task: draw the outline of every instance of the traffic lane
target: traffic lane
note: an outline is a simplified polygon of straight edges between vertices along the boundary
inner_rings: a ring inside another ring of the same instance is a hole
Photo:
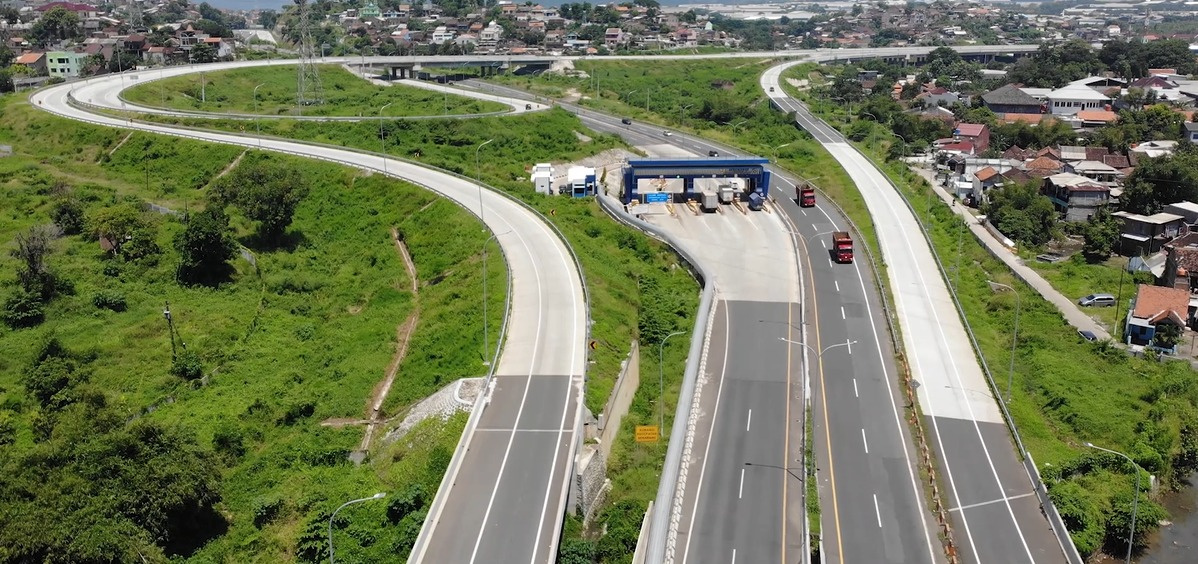
[[[720,299],[713,304],[714,315],[705,347],[707,356],[698,384],[699,402],[693,407],[697,420],[692,441],[692,454],[686,462],[687,470],[680,478],[679,488],[683,490],[679,523],[674,551],[680,562],[685,562],[692,530],[698,515],[698,499],[702,492],[701,484],[706,476],[706,460],[710,452],[712,436],[715,430],[717,417],[723,416],[717,408],[717,402],[722,394],[723,375],[727,365],[726,359],[730,344],[730,337],[726,303]]]
[[[979,562],[1000,561],[1015,553],[1022,561],[1057,562],[1063,560],[1063,554],[1043,515],[1030,478],[1015,455],[1007,428],[1002,424],[971,421],[954,418],[936,417],[931,419],[942,442],[941,450],[946,453],[946,463],[951,464],[960,499],[952,498],[950,514],[959,528],[967,527],[971,543],[975,546]]]
[[[693,562],[721,561],[732,556],[743,562],[772,562],[781,560],[785,520],[783,512],[784,489],[788,488],[787,460],[789,384],[787,366],[791,353],[783,343],[760,336],[762,323],[789,324],[793,304],[770,302],[735,301],[725,302],[730,336],[716,421],[712,431],[710,448],[713,455],[707,460],[702,481],[702,497],[695,508],[697,515],[695,526],[689,532],[685,560]],[[784,534],[800,534],[796,530]],[[746,462],[761,466],[746,466]]]
[[[567,417],[576,407],[570,376],[496,376],[496,392],[508,400],[499,405],[492,403],[480,419],[475,442],[506,442],[504,453],[486,463],[498,476],[492,479],[493,488],[486,498],[482,511],[488,522],[473,537],[478,547],[472,561],[523,562],[532,561],[533,551],[546,548],[540,543],[546,539],[544,516],[548,504],[556,503],[560,496],[561,476],[567,465],[561,458],[568,456],[571,428],[566,428]],[[462,535],[463,531],[438,527],[437,531],[451,535]]]

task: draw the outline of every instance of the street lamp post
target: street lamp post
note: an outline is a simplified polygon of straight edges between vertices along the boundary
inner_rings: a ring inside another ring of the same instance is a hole
[[[385,497],[385,493],[379,492],[370,497],[352,500],[341,505],[335,510],[329,520],[328,530],[329,552],[329,560],[330,564],[334,564],[334,550],[332,530],[333,530],[333,522],[338,512],[342,509],[350,505],[367,501],[379,499]]]
[[[1016,296],[1016,309],[1009,370],[1008,383],[1006,393],[1006,401],[1010,403],[1014,368],[1019,326],[1019,319],[1021,307],[1021,303],[1019,294],[1012,286],[987,280],[993,289],[999,288],[1011,291]]]
[[[685,116],[685,110],[689,109],[689,108],[693,107],[693,104],[691,105],[680,106],[680,127],[685,124],[684,114]]]
[[[788,142],[777,146],[772,148],[773,155],[775,164],[777,163],[777,151],[782,148],[786,147],[792,144],[792,142]]]
[[[257,135],[259,136],[259,146],[261,149],[261,137],[260,128],[258,107],[257,100],[257,93],[258,89],[266,83],[256,85],[253,90],[254,112],[254,120],[256,128]]]
[[[385,177],[387,174],[387,163],[385,139],[382,115],[385,109],[395,102],[389,102],[381,107],[378,112],[379,118],[379,132],[381,149],[384,173]]]
[[[1133,503],[1131,520],[1125,564],[1130,564],[1135,531],[1135,526],[1138,507],[1138,497],[1140,486],[1140,467],[1135,461],[1126,454],[1116,451],[1097,446],[1089,442],[1085,442],[1086,446],[1091,448],[1120,456],[1125,459],[1131,464],[1136,475],[1135,486],[1135,491],[1133,495]]]
[[[480,219],[485,225],[485,219],[483,203],[480,168],[479,161],[479,153],[482,147],[493,142],[495,139],[489,139],[479,145],[476,149],[476,183],[478,191],[479,203],[479,215]]]
[[[497,240],[497,237],[509,233],[510,230],[503,233],[493,234],[485,241],[482,250],[482,286],[482,302],[484,333],[484,365],[490,364],[489,333],[488,318],[487,287],[487,247],[492,240]]]
[[[631,98],[633,94],[637,93],[640,90],[633,90],[626,93],[626,97],[629,98],[629,99],[631,103]]]
[[[670,337],[686,333],[681,331],[668,334],[659,344],[659,400],[658,400],[660,415],[660,422],[659,433],[664,435],[664,367],[664,346]]]

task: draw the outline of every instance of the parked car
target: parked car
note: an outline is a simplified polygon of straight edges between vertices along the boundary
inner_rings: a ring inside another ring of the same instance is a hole
[[[1093,332],[1086,330],[1078,330],[1078,335],[1085,340],[1092,342],[1097,341],[1097,336]]]
[[[622,120],[621,118],[621,123],[625,125],[629,125],[632,124],[632,120],[629,118],[623,118]]]
[[[1078,304],[1082,306],[1103,307],[1107,307],[1114,306],[1116,302],[1115,296],[1108,294],[1091,294],[1079,299]]]

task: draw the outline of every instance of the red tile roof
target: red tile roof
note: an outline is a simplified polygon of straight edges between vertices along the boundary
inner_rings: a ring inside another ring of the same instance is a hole
[[[1189,292],[1185,289],[1145,285],[1140,285],[1137,292],[1133,317],[1144,319],[1151,323],[1157,323],[1167,318],[1173,319],[1174,323],[1184,326],[1188,314]]]
[[[956,127],[956,133],[964,137],[975,137],[981,135],[986,126],[983,124],[959,123]]]
[[[14,60],[14,63],[19,64],[33,64],[39,61],[45,53],[37,52],[32,52],[30,53],[26,53],[21,55]]]
[[[1077,117],[1083,121],[1100,122],[1107,123],[1112,122],[1118,119],[1118,116],[1115,112],[1107,110],[1082,110],[1077,113]]]
[[[993,167],[987,166],[982,169],[974,173],[979,181],[985,182],[999,175],[998,173]]]
[[[1048,156],[1040,156],[1026,165],[1026,169],[1031,170],[1054,171],[1058,171],[1062,169],[1062,163]]]
[[[1006,123],[1012,123],[1023,122],[1031,124],[1038,124],[1046,117],[1045,114],[1033,114],[1011,113],[1004,113],[1002,116],[1002,120]]]

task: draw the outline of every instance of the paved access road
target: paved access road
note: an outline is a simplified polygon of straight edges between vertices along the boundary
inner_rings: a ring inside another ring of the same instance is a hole
[[[474,433],[466,432],[426,524],[426,534],[411,560],[437,563],[492,562],[555,562],[568,481],[572,470],[584,366],[587,313],[580,277],[567,247],[535,213],[502,195],[480,188],[469,180],[400,161],[344,149],[283,140],[192,130],[138,123],[82,110],[68,103],[68,93],[76,92],[76,97],[97,104],[115,100],[115,109],[121,109],[117,91],[137,81],[136,73],[58,85],[37,92],[30,97],[36,107],[64,117],[97,124],[267,150],[315,158],[388,174],[418,184],[453,200],[475,214],[481,214],[498,241],[512,273],[512,300],[506,340],[495,372],[493,392]]]
[[[773,104],[784,112],[794,112],[799,125],[814,136],[840,163],[860,189],[877,230],[910,369],[919,386],[918,401],[927,422],[930,443],[940,456],[940,470],[948,490],[956,543],[967,562],[1064,562],[1064,553],[1034,497],[1033,484],[1017,456],[998,407],[972,349],[967,334],[916,219],[889,180],[835,130],[810,114],[802,104],[786,95],[780,83],[781,73],[795,62],[770,68],[762,77],[761,84]]]

